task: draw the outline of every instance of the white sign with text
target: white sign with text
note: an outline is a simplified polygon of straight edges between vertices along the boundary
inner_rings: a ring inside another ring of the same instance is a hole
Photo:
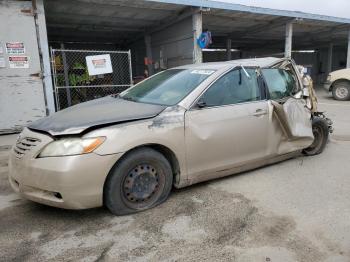
[[[109,54],[105,54],[103,55],[98,55],[90,56],[86,56],[86,62],[88,70],[88,72],[90,76],[94,75],[98,75],[112,73],[113,71],[111,63],[111,59]]]

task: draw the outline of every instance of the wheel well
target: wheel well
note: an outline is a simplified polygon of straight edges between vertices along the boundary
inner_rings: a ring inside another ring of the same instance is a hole
[[[172,150],[165,146],[160,144],[145,144],[133,148],[124,153],[124,155],[116,162],[114,166],[118,164],[125,156],[131,153],[135,150],[144,147],[152,148],[153,150],[157,151],[163,155],[169,162],[171,166],[173,172],[174,178],[174,184],[178,182],[179,177],[180,173],[181,172],[179,163],[177,158],[175,154]]]
[[[178,177],[180,173],[180,166],[177,158],[175,154],[172,150],[167,147],[163,145],[157,144],[148,144],[143,146],[148,147],[149,147],[157,151],[163,155],[169,162],[171,166],[173,172],[174,178],[174,183],[176,183],[178,179]]]
[[[173,173],[173,184],[175,184],[179,182],[180,175],[181,169],[180,171],[180,166],[177,158],[175,154],[172,150],[165,146],[160,144],[144,144],[131,149],[124,153],[122,157],[115,163],[109,172],[104,182],[103,189],[103,203],[105,203],[105,193],[104,195],[106,183],[109,177],[111,172],[115,166],[123,160],[125,156],[131,153],[135,150],[144,147],[152,148],[162,154],[169,162],[171,166]]]
[[[336,80],[331,84],[330,91],[332,91],[334,86],[339,83],[341,82],[345,82],[349,84],[350,84],[350,80],[348,79],[341,78],[343,79],[338,79]]]

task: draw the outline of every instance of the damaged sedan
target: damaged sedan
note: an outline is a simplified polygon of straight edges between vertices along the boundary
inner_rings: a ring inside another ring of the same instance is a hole
[[[321,153],[325,147],[331,127],[331,121],[316,109],[317,104],[312,88],[304,83],[302,75],[292,60],[276,58],[258,58],[182,66],[161,72],[118,94],[76,105],[33,123],[23,130],[12,150],[9,163],[10,171],[9,181],[13,189],[27,199],[52,206],[70,209],[81,209],[105,206],[113,213],[119,215],[128,214],[151,208],[165,201],[173,187],[180,188],[196,183],[233,174],[291,158],[301,154],[314,155]]]

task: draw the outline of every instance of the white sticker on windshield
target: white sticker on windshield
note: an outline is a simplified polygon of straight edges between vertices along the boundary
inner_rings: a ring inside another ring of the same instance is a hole
[[[212,70],[193,70],[192,69],[191,74],[197,74],[206,75],[210,75],[216,71]]]

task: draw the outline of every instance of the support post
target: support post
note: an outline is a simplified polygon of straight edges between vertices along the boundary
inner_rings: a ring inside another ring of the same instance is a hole
[[[64,48],[64,43],[61,43],[62,55],[62,60],[64,73],[64,77],[66,89],[67,101],[67,106],[70,107],[72,103],[71,96],[69,80],[69,68],[68,66],[65,52],[63,51],[65,47]]]
[[[202,12],[199,10],[192,15],[193,35],[193,63],[202,63],[203,61],[202,51],[198,44],[197,45],[197,40],[201,34],[202,32]]]
[[[226,52],[228,62],[230,59],[231,61],[231,56],[232,40],[229,38],[228,37],[226,44]]]
[[[291,58],[292,54],[292,44],[293,26],[293,22],[288,22],[286,25],[285,45],[285,57],[287,58]]]
[[[149,35],[145,35],[146,54],[147,58],[151,61],[153,61],[152,52],[151,40],[151,36]],[[153,65],[151,64],[147,64],[147,68],[148,70],[149,76],[153,75],[154,71],[153,69]]]
[[[328,73],[332,72],[332,68],[333,52],[333,43],[329,43],[328,50],[327,65],[327,73],[330,74]]]
[[[346,67],[349,68],[350,68],[350,27],[348,30],[348,41],[347,56],[347,63]]]
[[[51,75],[51,68],[50,57],[46,25],[45,13],[43,0],[32,1],[33,8],[35,11],[35,20],[37,36],[38,42],[39,52],[41,56],[40,61],[43,80],[43,85],[45,97],[46,109],[46,114],[49,115],[55,113],[55,100],[52,80]]]

